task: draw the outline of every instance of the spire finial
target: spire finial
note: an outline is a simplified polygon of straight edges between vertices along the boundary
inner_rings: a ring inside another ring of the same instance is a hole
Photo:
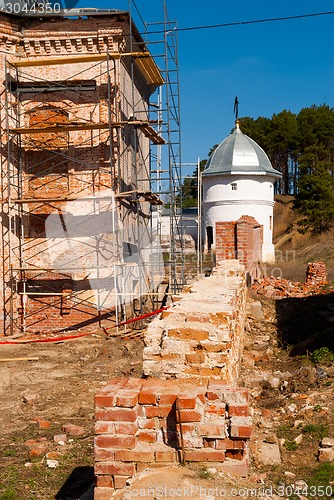
[[[234,111],[236,123],[238,122],[239,107],[239,103],[237,95],[235,98],[234,105]]]

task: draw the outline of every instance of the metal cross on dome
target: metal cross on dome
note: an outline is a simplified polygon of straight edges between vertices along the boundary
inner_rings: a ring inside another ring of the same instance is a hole
[[[234,111],[236,122],[238,119],[239,105],[239,101],[237,96],[235,97],[234,106]]]

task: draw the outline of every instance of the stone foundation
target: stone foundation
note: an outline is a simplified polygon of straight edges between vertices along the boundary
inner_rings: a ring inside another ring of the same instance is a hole
[[[226,260],[213,270],[212,276],[201,280],[186,288],[184,292],[174,298],[175,302],[172,307],[149,324],[144,340],[145,344],[143,369],[145,375],[157,378],[165,378],[190,379],[200,381],[205,381],[211,378],[224,379],[228,384],[233,385],[237,384],[239,364],[243,345],[243,338],[246,292],[244,269],[237,260]]]
[[[122,378],[112,380],[95,397],[96,408],[95,469],[97,480],[95,491],[95,500],[109,500],[113,491],[124,487],[127,480],[146,468],[155,467],[162,467],[179,463],[205,463],[233,475],[246,477],[248,468],[248,441],[251,435],[251,421],[248,404],[248,390],[244,388],[232,388],[218,380],[210,380],[201,386],[194,382],[151,379],[147,380]]]
[[[150,323],[145,336],[144,363],[144,375],[151,377],[145,380],[131,378],[113,379],[95,397],[96,412],[95,465],[96,477],[95,500],[110,500],[113,491],[125,487],[128,480],[146,468],[187,463],[209,464],[217,469],[238,476],[246,476],[248,469],[248,441],[251,435],[251,421],[248,404],[248,389],[236,387],[242,353],[246,295],[246,288],[244,267],[236,260],[226,260],[213,270],[212,275],[186,287],[183,293],[175,297],[171,307]]]

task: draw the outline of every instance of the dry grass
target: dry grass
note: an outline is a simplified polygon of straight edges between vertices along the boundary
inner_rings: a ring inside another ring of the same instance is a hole
[[[304,281],[305,277],[306,267],[308,262],[323,261],[326,263],[327,270],[330,282],[334,280],[334,228],[327,232],[320,234],[301,234],[298,230],[298,215],[293,211],[292,207],[293,197],[279,195],[275,197],[276,202],[274,209],[274,239],[277,257],[275,266],[269,266],[269,272],[274,269],[274,276],[282,275],[281,277],[294,281]]]

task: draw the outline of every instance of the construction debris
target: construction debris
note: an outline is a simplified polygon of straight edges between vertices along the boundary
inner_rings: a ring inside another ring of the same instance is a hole
[[[307,297],[311,295],[325,294],[334,293],[334,287],[329,287],[326,269],[324,262],[308,263],[305,283],[295,282],[281,278],[276,278],[272,276],[262,279],[254,279],[252,287],[253,291],[257,294],[271,299],[298,298]]]

